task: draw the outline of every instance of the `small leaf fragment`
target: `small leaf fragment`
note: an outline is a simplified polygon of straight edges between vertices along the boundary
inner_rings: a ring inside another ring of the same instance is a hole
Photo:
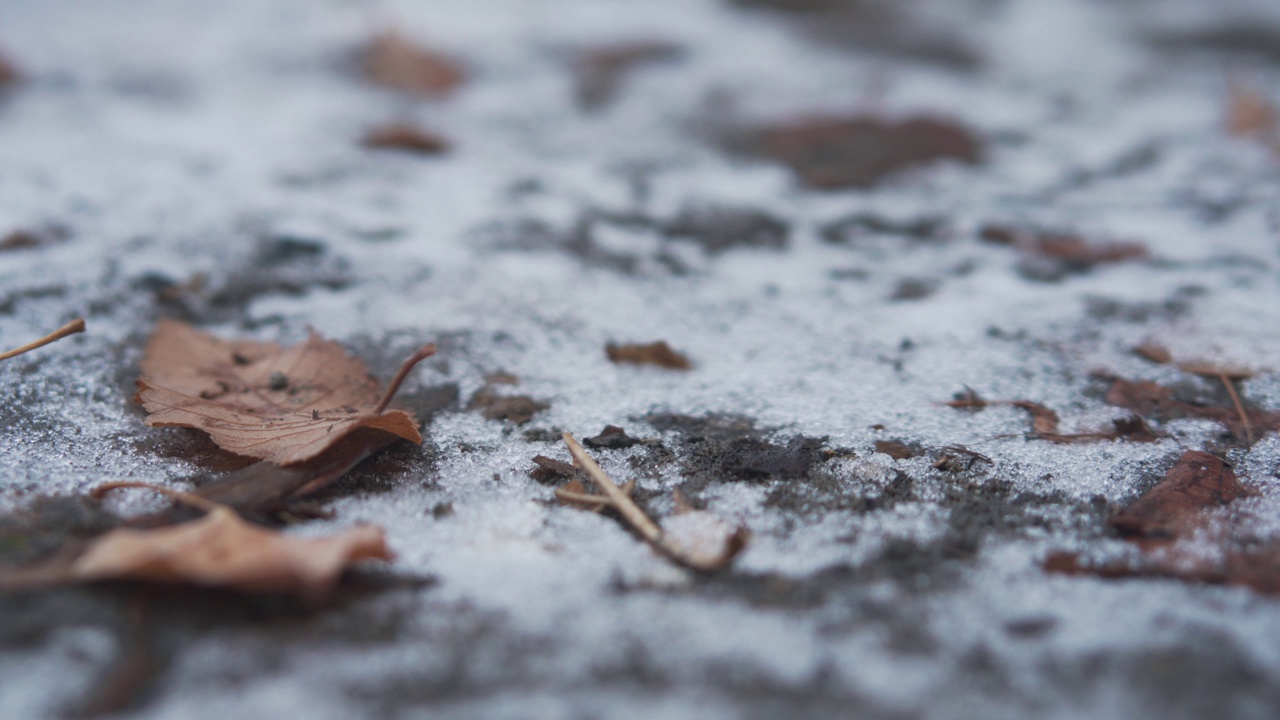
[[[687,357],[671,348],[665,341],[660,340],[646,344],[618,344],[610,343],[606,345],[606,354],[609,360],[614,363],[647,364],[677,370],[688,370],[692,368],[692,364]]]
[[[449,150],[449,143],[444,138],[407,123],[393,123],[371,129],[364,136],[361,142],[364,147],[372,149],[389,150],[398,150],[421,155],[439,155]]]
[[[1256,89],[1240,82],[1233,82],[1229,88],[1225,123],[1228,134],[1235,137],[1255,138],[1273,142],[1280,140],[1280,113],[1272,102]]]
[[[447,94],[463,82],[465,74],[461,67],[451,59],[442,54],[419,47],[398,32],[391,31],[378,34],[364,51],[362,60],[365,74],[372,82],[394,90],[427,97],[434,97]]]

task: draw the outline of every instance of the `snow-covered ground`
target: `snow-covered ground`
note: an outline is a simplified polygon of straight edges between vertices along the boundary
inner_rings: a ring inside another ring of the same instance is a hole
[[[159,657],[125,717],[1259,717],[1280,716],[1280,604],[1246,589],[1049,575],[1039,564],[1049,551],[1125,552],[1102,521],[1157,481],[1184,449],[1220,449],[1261,495],[1262,513],[1280,507],[1280,436],[1225,449],[1215,422],[1172,421],[1159,441],[1056,444],[1030,438],[1027,412],[1004,405],[969,413],[939,405],[969,387],[987,399],[1035,401],[1058,411],[1064,433],[1097,432],[1128,413],[1104,402],[1099,375],[1221,389],[1132,352],[1152,339],[1179,356],[1252,369],[1243,398],[1264,409],[1280,408],[1280,156],[1223,130],[1230,81],[1280,98],[1280,5],[1273,2],[994,0],[882,4],[914,43],[875,42],[817,17],[709,0],[474,0],[470,2],[8,0],[0,6],[0,52],[22,70],[25,82],[0,96],[0,235],[26,227],[57,237],[41,248],[0,250],[0,346],[15,346],[85,314],[89,333],[0,365],[0,508],[8,514],[121,477],[182,485],[209,469],[185,432],[147,429],[129,399],[145,339],[157,317],[177,314],[223,335],[296,342],[311,327],[346,344],[384,378],[422,341],[442,347],[406,387],[409,402],[453,383],[461,402],[433,415],[422,450],[399,449],[321,497],[336,517],[296,528],[310,534],[369,520],[387,528],[397,577],[430,579],[346,596],[330,608],[225,610],[234,598],[158,594],[141,622]],[[40,717],[73,707],[133,657],[130,588],[28,594],[0,599],[0,717]],[[724,133],[821,113],[950,117],[972,129],[986,147],[981,165],[942,164],[899,174],[871,189],[809,190],[783,165],[723,151]],[[593,452],[615,478],[635,477],[660,516],[676,486],[754,535],[731,571],[706,579],[671,566],[610,518],[555,505],[551,487],[529,478],[535,454],[568,459],[553,430],[593,436],[609,423],[664,444]],[[468,80],[447,98],[415,99],[367,83],[356,70],[358,49],[387,27],[461,61]],[[798,476],[745,480],[718,475],[696,438],[735,418],[759,444],[809,437],[838,452]],[[979,239],[989,223],[1072,232],[1095,241],[1141,241],[1150,257],[1046,277],[1019,250]],[[576,105],[571,62],[577,48],[658,40],[681,49],[626,76],[612,104],[587,112]],[[786,228],[784,246],[712,250],[660,229],[683,212],[705,208],[766,214]],[[465,407],[496,371],[550,407],[519,428]],[[390,121],[412,121],[451,140],[449,154],[427,158],[361,148],[364,131]],[[610,364],[605,344],[664,340],[693,360],[690,372]],[[876,440],[969,448],[991,458],[958,473],[933,469],[940,450],[900,461],[874,450]],[[860,214],[900,223],[936,218],[933,238],[870,230],[829,243],[823,229]],[[972,60],[951,61],[920,50],[946,41]],[[113,507],[136,513],[159,502],[124,494]],[[672,429],[669,415],[704,419],[698,431]]]

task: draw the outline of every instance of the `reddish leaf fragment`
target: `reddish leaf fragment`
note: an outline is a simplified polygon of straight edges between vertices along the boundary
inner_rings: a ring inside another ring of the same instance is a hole
[[[607,425],[597,436],[585,438],[582,442],[584,446],[594,449],[625,449],[644,442],[627,434],[625,430],[619,426]]]
[[[21,80],[21,74],[13,64],[2,54],[0,54],[0,89],[16,84]]]
[[[987,225],[980,232],[980,237],[986,242],[1017,247],[1029,260],[1052,263],[1056,266],[1038,274],[1053,275],[1056,268],[1062,272],[1080,272],[1089,270],[1098,265],[1116,263],[1145,258],[1148,254],[1145,245],[1135,242],[1093,242],[1074,234],[1023,229],[999,225]]]
[[[251,341],[225,341],[173,320],[161,320],[148,344],[135,398],[149,413],[145,423],[153,427],[178,426],[204,430],[222,449],[281,465],[300,463],[316,457],[359,428],[372,428],[419,443],[421,439],[414,417],[404,410],[386,408],[392,397],[414,365],[434,353],[434,345],[424,346],[402,366],[386,394],[360,361],[348,355],[340,345],[312,333],[307,342],[289,347]]]
[[[913,458],[922,453],[919,449],[898,441],[888,440],[876,440],[874,446],[876,452],[885,454],[897,460]]]
[[[1173,364],[1181,370],[1206,377],[1218,378],[1226,380],[1238,380],[1250,378],[1257,374],[1257,370],[1236,366],[1223,365],[1214,361],[1202,359],[1187,359],[1177,360],[1167,348],[1160,344],[1153,341],[1147,341],[1135,348],[1135,352],[1146,359],[1158,364]]]
[[[1232,83],[1229,90],[1227,102],[1226,123],[1227,132],[1234,137],[1249,137],[1272,141],[1280,140],[1280,113],[1269,99],[1255,89],[1241,83]]]
[[[391,89],[427,97],[444,96],[464,81],[466,75],[459,65],[444,55],[417,46],[399,33],[392,31],[379,34],[364,51],[362,60],[365,74],[372,82]]]
[[[53,245],[66,241],[70,234],[69,229],[55,223],[31,228],[20,228],[11,231],[0,240],[0,251],[6,251],[25,250]]]
[[[1029,411],[1032,417],[1033,431],[1041,435],[1051,435],[1056,434],[1059,422],[1056,412],[1040,404],[1028,401],[1016,400],[1009,403],[1014,406]]]
[[[1150,361],[1159,364],[1168,364],[1172,362],[1172,356],[1169,350],[1163,346],[1153,342],[1146,342],[1133,349],[1137,354]]]
[[[362,144],[365,148],[399,150],[424,155],[437,155],[448,151],[449,143],[441,137],[406,123],[394,123],[372,129],[362,138]]]
[[[620,344],[609,343],[606,347],[606,354],[609,360],[614,363],[649,364],[670,369],[683,370],[691,369],[692,365],[686,356],[673,350],[665,341],[657,341],[649,344]]]
[[[927,117],[915,117],[896,121],[870,116],[813,117],[766,128],[756,134],[753,145],[759,154],[787,164],[805,184],[818,188],[871,187],[900,171],[949,159],[975,165],[981,158],[981,143],[969,130],[953,121]]]
[[[1203,522],[1202,513],[1207,509],[1222,507],[1239,498],[1256,494],[1241,486],[1232,469],[1217,457],[1200,451],[1186,451],[1158,484],[1110,520],[1110,524],[1123,534],[1148,538],[1174,538],[1200,526]]]
[[[542,484],[553,484],[567,478],[576,478],[580,473],[572,464],[542,455],[533,456],[532,461],[536,467],[528,472],[531,478]]]
[[[634,41],[615,44],[583,48],[573,52],[572,69],[578,106],[584,110],[597,110],[612,103],[627,75],[642,65],[670,61],[679,57],[681,53],[679,46],[661,41]]]

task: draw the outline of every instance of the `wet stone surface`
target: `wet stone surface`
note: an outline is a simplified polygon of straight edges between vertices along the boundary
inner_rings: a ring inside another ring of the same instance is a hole
[[[1280,717],[1280,606],[1268,580],[1246,588],[1210,571],[1218,554],[1280,547],[1280,284],[1280,129],[1229,116],[1234,97],[1280,103],[1280,7],[1268,0],[1087,2],[1071,0],[582,0],[445,2],[152,4],[11,0],[0,7],[0,346],[13,348],[83,315],[90,331],[0,364],[0,565],[57,557],[131,518],[176,518],[167,500],[132,490],[92,500],[95,485],[124,478],[243,499],[263,492],[262,472],[189,430],[148,428],[132,398],[144,345],[158,318],[176,317],[220,335],[292,344],[313,329],[342,343],[383,382],[425,341],[439,349],[411,374],[398,400],[423,423],[424,445],[393,444],[312,497],[252,507],[250,520],[309,537],[368,522],[383,526],[397,560],[350,571],[329,599],[312,600],[121,583],[0,594],[0,717],[985,718],[1056,717]],[[566,430],[654,517],[674,524],[688,511],[709,513],[751,533],[746,549],[720,573],[686,571],[648,548],[614,511],[590,512],[556,502],[555,488],[586,477],[567,463]],[[1243,487],[1178,541],[1180,556],[1209,569],[1189,581],[1123,532],[1125,513],[1191,450],[1220,459]],[[1070,556],[1078,573],[1055,572],[1048,558]],[[1216,542],[1218,515],[1230,519],[1230,543]],[[1144,558],[1162,573],[1120,572]],[[282,392],[295,380],[284,370],[267,385]]]

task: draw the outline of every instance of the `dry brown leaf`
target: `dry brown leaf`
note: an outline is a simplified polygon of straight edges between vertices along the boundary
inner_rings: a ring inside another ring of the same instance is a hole
[[[373,128],[362,138],[362,144],[365,148],[399,150],[424,155],[436,155],[446,152],[449,148],[449,143],[441,137],[406,123],[395,123]]]
[[[248,593],[295,593],[318,597],[330,591],[346,567],[362,559],[393,559],[380,527],[361,525],[328,537],[308,538],[290,536],[250,524],[228,507],[164,488],[137,483],[114,483],[97,488],[95,495],[118,487],[145,487],[164,493],[207,511],[203,518],[180,524],[151,529],[117,528],[97,537],[73,561],[33,572],[0,574],[0,586],[32,587],[116,580],[127,580],[226,588]]]
[[[150,413],[145,422],[154,427],[178,426],[203,430],[222,449],[285,466],[313,459],[358,428],[372,428],[419,443],[422,439],[413,416],[404,410],[385,408],[414,364],[434,354],[434,345],[424,346],[402,366],[385,394],[361,362],[347,354],[341,345],[312,333],[306,342],[286,348],[273,343],[222,340],[180,322],[168,319],[160,321],[147,346],[135,399]]]
[[[1186,451],[1159,483],[1110,520],[1110,524],[1123,534],[1143,538],[1171,538],[1188,533],[1201,525],[1200,516],[1205,510],[1225,506],[1237,499],[1255,494],[1240,484],[1231,468],[1218,457],[1199,451]]]
[[[363,54],[363,65],[366,76],[375,83],[392,89],[429,97],[447,94],[464,80],[465,74],[458,64],[446,56],[417,46],[399,33],[392,31],[380,34],[372,41]]]
[[[692,368],[692,364],[686,356],[674,350],[664,341],[660,340],[649,344],[618,344],[610,343],[606,345],[606,354],[609,360],[614,363],[649,364],[670,369],[687,370]]]

